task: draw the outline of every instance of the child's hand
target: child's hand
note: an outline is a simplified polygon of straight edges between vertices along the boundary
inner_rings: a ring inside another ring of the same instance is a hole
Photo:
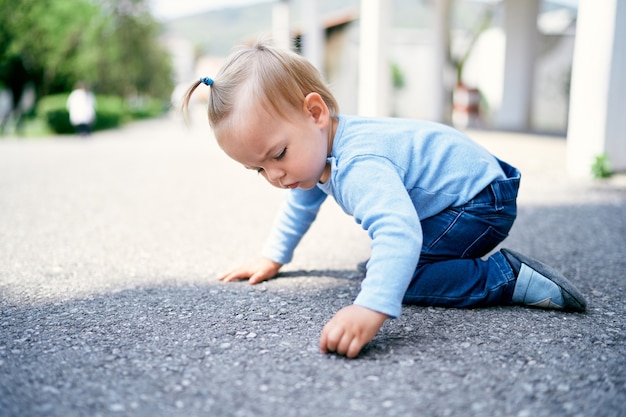
[[[377,333],[388,316],[384,314],[356,305],[351,305],[340,310],[323,328],[320,341],[320,348],[323,353],[334,352],[352,358],[356,357],[363,346],[371,340]]]
[[[267,258],[261,258],[250,264],[235,268],[217,278],[220,280],[228,282],[240,279],[249,279],[249,284],[255,284],[274,277],[282,266],[282,264],[273,261]]]

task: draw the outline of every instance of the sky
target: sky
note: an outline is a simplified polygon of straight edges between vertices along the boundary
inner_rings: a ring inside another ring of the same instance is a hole
[[[271,0],[150,0],[153,14],[157,20],[166,20],[214,9],[237,6]],[[578,5],[578,0],[552,0],[552,1],[574,6]]]
[[[165,20],[193,14],[213,9],[238,6],[270,0],[150,0],[150,2],[153,14],[157,20]]]

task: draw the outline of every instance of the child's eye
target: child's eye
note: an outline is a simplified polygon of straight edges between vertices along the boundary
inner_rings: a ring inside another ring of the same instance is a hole
[[[280,160],[285,156],[287,148],[284,148],[280,153],[280,154],[275,157],[275,160]]]

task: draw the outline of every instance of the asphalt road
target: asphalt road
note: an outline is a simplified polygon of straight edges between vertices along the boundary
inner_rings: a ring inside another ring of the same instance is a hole
[[[318,336],[324,323],[357,295],[361,278],[354,265],[368,257],[369,242],[363,232],[329,200],[283,276],[252,287],[244,282],[225,284],[215,278],[220,271],[257,255],[283,194],[221,155],[201,117],[188,130],[174,117],[134,124],[115,131],[97,133],[87,140],[70,137],[25,140],[0,138],[0,416],[268,416],[523,416],[626,416],[626,214],[626,183],[622,176],[603,183],[571,179],[564,172],[565,143],[562,139],[475,131],[470,134],[502,158],[520,167],[523,173],[519,217],[505,245],[542,260],[563,271],[586,295],[590,307],[584,315],[515,307],[464,310],[406,307],[401,317],[388,323],[355,361],[319,353]]]

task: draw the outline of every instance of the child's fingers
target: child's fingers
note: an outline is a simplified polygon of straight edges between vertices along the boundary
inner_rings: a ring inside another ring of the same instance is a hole
[[[333,332],[323,332],[320,341],[320,349],[322,353],[334,352],[340,355],[343,355],[349,358],[353,358],[357,357],[363,346],[362,340],[344,331],[335,331]]]
[[[344,333],[337,348],[337,353],[345,356],[351,358],[356,357],[360,349],[355,346],[358,345],[355,335],[348,333]]]
[[[269,277],[266,273],[260,272],[258,272],[249,277],[249,283],[252,284],[256,284],[268,279],[272,277],[270,275]]]
[[[218,275],[218,280],[229,282],[231,281],[243,279],[249,279],[250,284],[255,284],[276,276],[282,264],[276,263],[268,259],[263,258],[253,263],[235,268],[219,276]]]
[[[348,358],[353,358],[357,357],[361,350],[363,346],[363,343],[357,338],[353,338],[345,354]]]
[[[252,274],[251,272],[246,269],[236,269],[231,271],[230,271],[218,277],[218,280],[229,282],[236,280],[245,279],[249,278]]]
[[[329,326],[330,323],[323,328],[322,333],[320,340],[320,349],[323,353],[334,352],[338,352],[338,347],[344,334],[344,331],[342,327],[333,326]]]
[[[250,284],[256,284],[268,279],[275,275],[275,274],[263,270],[259,271],[254,269],[242,268],[230,272],[218,277],[219,280],[227,282],[244,279],[248,279]]]

